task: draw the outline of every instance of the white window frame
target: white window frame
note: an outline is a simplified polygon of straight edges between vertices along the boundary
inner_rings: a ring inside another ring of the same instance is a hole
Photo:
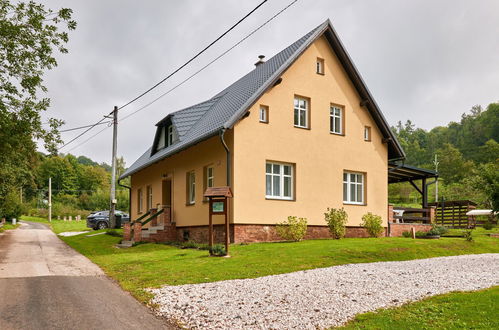
[[[214,167],[208,166],[210,167],[206,167],[206,188],[214,187]]]
[[[319,74],[323,75],[324,73],[324,59],[318,58],[317,57],[316,64],[316,73]]]
[[[330,108],[330,133],[339,135],[343,135],[343,110],[342,108],[337,106],[331,105]],[[336,127],[336,119],[339,119],[339,127]],[[336,114],[336,110],[339,110],[339,115]]]
[[[173,125],[170,124],[167,129],[167,146],[169,146],[173,144],[174,138],[174,132]]]
[[[192,172],[188,172],[188,204],[195,204],[195,192],[196,188],[195,175],[195,171],[190,171]]]
[[[365,174],[357,172],[344,171],[343,176],[343,200],[344,204],[365,205]],[[351,197],[352,188],[354,188],[354,194],[355,196],[353,201]],[[361,193],[359,197],[357,186],[359,186],[361,187]],[[355,181],[351,180],[353,175],[355,177]],[[345,187],[346,189],[346,201],[345,198]]]
[[[138,213],[142,213],[143,211],[143,192],[142,188],[140,188],[137,190],[138,204]]]
[[[259,121],[263,123],[268,123],[268,107],[264,106],[260,106],[259,115]]]
[[[150,185],[146,187],[146,191],[147,195],[146,197],[147,205],[147,210],[148,210],[152,209],[153,201],[153,190],[151,185]]]
[[[308,118],[309,116],[309,100],[305,98],[296,96],[294,98],[294,111],[293,115],[294,125],[295,127],[304,128],[309,128]],[[303,112],[305,113],[304,119],[305,117],[305,123],[301,123],[301,119],[300,121],[302,111]],[[301,107],[300,105],[300,101],[304,101],[305,107]],[[298,119],[298,123],[294,120],[297,118]],[[296,116],[296,113],[298,113],[298,116]]]
[[[294,200],[294,168],[293,164],[285,163],[280,163],[267,161],[265,165],[265,195],[267,199],[290,200]],[[290,196],[284,196],[284,178],[290,178],[290,186],[289,188]],[[279,195],[273,193],[274,185],[274,177],[279,178]],[[267,178],[270,177],[270,183],[271,195],[267,194]],[[290,167],[290,175],[284,174],[284,167]],[[274,166],[279,166],[279,173],[273,173]],[[269,173],[267,170],[267,165],[271,165],[271,169]]]
[[[157,146],[157,150],[164,148],[165,148],[165,128],[164,126],[160,128],[160,133]]]
[[[364,141],[371,141],[371,128],[369,126],[365,126],[364,129]]]

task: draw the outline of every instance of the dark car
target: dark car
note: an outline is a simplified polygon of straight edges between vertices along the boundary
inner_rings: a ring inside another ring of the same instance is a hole
[[[95,230],[109,228],[109,211],[97,211],[90,214],[87,218],[87,227]],[[115,211],[116,219],[116,228],[120,228],[122,223],[126,222],[130,220],[129,215],[121,211],[117,210]]]

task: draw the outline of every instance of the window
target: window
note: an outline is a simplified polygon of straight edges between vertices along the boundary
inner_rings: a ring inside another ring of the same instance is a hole
[[[213,187],[214,185],[214,168],[212,167],[207,167],[206,170],[206,188]]]
[[[160,135],[158,141],[157,148],[158,150],[164,148],[165,146],[165,127],[163,126],[160,131]]]
[[[364,131],[364,141],[371,141],[371,127],[367,126],[365,126]]]
[[[308,128],[308,100],[299,97],[295,97],[294,100],[294,126],[297,127],[304,128]]]
[[[277,199],[282,199],[289,200],[293,199],[293,166],[284,164],[266,162],[266,198]]]
[[[319,74],[324,75],[324,59],[318,58],[317,57],[316,66],[316,73]]]
[[[343,199],[344,203],[353,204],[364,204],[364,174],[360,173],[344,172],[343,175]]]
[[[343,115],[342,117],[343,112],[342,109],[336,106],[331,106],[330,109],[330,132],[334,134],[343,134]]]
[[[167,129],[167,134],[168,132],[167,139],[167,146],[169,146],[173,144],[174,138],[174,134],[173,125],[169,125]]]
[[[187,173],[187,204],[194,204],[195,202],[195,172],[193,171]]]
[[[152,201],[153,197],[152,186],[147,186],[147,210],[148,210],[152,209]]]
[[[137,204],[138,212],[139,213],[141,213],[143,210],[143,198],[142,189],[138,189],[137,193],[138,197],[137,200],[138,206]]]
[[[260,106],[259,115],[259,121],[263,123],[268,123],[268,107],[266,106]]]

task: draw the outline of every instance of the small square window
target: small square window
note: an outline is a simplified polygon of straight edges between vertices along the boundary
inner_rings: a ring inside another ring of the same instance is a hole
[[[324,59],[318,58],[317,57],[316,66],[316,73],[319,74],[324,75]]]
[[[371,127],[367,126],[365,126],[364,131],[364,141],[371,141]]]
[[[267,123],[269,122],[268,111],[269,113],[269,108],[266,106],[261,105],[259,111],[259,121],[262,123]]]

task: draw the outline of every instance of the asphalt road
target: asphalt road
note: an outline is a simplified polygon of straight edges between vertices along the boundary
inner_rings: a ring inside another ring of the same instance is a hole
[[[42,224],[24,222],[20,228],[0,234],[0,330],[19,329],[167,329],[171,329],[167,322],[154,316],[149,309],[141,304],[104,275],[101,269],[57,238],[55,234]]]

